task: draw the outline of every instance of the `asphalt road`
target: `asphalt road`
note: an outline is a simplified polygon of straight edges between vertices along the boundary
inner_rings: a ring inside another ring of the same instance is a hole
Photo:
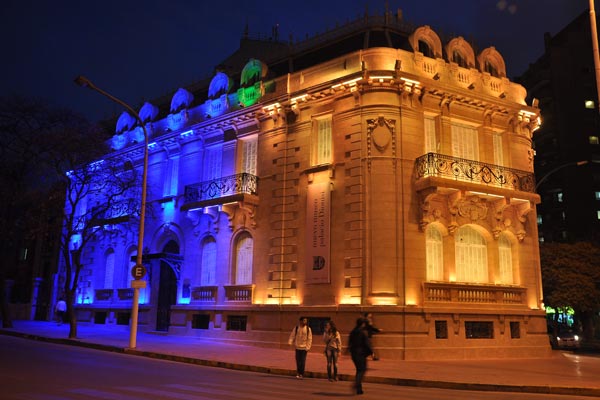
[[[330,382],[320,379],[297,379],[292,377],[236,371],[218,368],[205,367],[63,345],[52,344],[7,336],[0,336],[0,400],[70,400],[74,399],[147,400],[242,399],[256,400],[273,399],[324,399],[353,397],[350,382]],[[557,396],[513,393],[480,392],[365,384],[362,399],[392,399],[415,400],[433,399],[437,400],[456,399],[481,400],[505,399],[512,400],[562,400],[593,399],[589,397]]]

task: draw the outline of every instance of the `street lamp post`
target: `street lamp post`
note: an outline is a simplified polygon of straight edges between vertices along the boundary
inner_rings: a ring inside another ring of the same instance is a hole
[[[121,105],[133,115],[141,126],[144,134],[144,151],[143,170],[140,217],[139,225],[138,240],[136,263],[135,268],[143,271],[142,257],[145,219],[147,184],[148,154],[148,136],[146,128],[138,113],[130,106],[126,103],[94,85],[90,80],[82,76],[79,76],[74,80],[77,85],[94,90],[115,102]],[[143,286],[134,281],[132,285],[134,291],[133,296],[131,314],[131,322],[129,348],[134,349],[136,345],[138,319],[139,299],[139,288]]]

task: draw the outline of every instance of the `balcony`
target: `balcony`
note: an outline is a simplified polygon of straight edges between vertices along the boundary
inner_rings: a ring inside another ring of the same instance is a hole
[[[253,297],[253,293],[255,285],[232,285],[230,286],[225,286],[225,292],[226,302],[248,303],[252,303]]]
[[[423,291],[424,303],[456,303],[508,305],[514,305],[525,306],[525,299],[526,289],[521,287],[515,287],[496,285],[486,285],[468,284],[450,283],[424,282]]]
[[[442,180],[450,180],[471,183],[504,189],[533,193],[535,193],[535,178],[533,173],[467,159],[458,158],[446,155],[433,153],[428,153],[416,159],[415,164],[415,169],[416,179],[418,186],[417,190],[422,189],[427,186],[427,182],[419,182],[426,179],[435,180],[438,185],[443,185]]]
[[[242,173],[190,185],[185,186],[184,204],[181,208],[185,210],[219,204],[223,204],[236,201],[244,201],[249,197],[255,197],[257,193],[258,177],[247,173]]]
[[[218,286],[199,286],[197,287],[193,287],[191,291],[192,301],[207,302],[216,302],[217,298],[217,294]]]

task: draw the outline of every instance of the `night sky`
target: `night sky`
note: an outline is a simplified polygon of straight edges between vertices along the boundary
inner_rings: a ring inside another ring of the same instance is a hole
[[[92,1],[70,0],[3,0],[0,6],[0,39],[2,54],[0,65],[0,95],[14,94],[41,97],[58,106],[71,108],[94,120],[121,113],[121,108],[97,93],[77,87],[72,81],[76,75],[85,75],[98,86],[135,107],[144,101],[159,97],[197,80],[212,76],[214,67],[236,50],[247,22],[251,36],[261,34],[270,36],[273,26],[279,24],[279,39],[303,39],[355,19],[368,9],[369,14],[383,14],[386,0],[330,0],[278,1],[222,0],[209,2],[202,0],[114,0]],[[390,12],[402,8],[405,21],[418,25],[430,25],[437,33],[453,34],[475,42],[480,50],[492,44],[504,56],[508,77],[518,76],[543,53],[544,32],[557,33],[572,20],[588,8],[587,0],[388,0]]]

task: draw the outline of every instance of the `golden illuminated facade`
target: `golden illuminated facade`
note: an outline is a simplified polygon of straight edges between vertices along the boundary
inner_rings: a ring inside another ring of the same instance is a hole
[[[534,190],[532,136],[539,123],[539,109],[525,104],[525,88],[507,80],[503,57],[491,46],[477,55],[462,37],[444,43],[427,25],[404,34],[402,43],[388,35],[388,45],[371,46],[332,57],[317,64],[279,74],[269,69],[277,63],[251,59],[234,81],[227,71],[217,73],[209,86],[207,99],[195,104],[191,93],[181,89],[173,98],[170,113],[147,125],[150,131],[149,198],[154,210],[146,222],[145,259],[149,269],[148,288],[142,290],[139,328],[265,346],[284,346],[298,316],[308,316],[317,332],[321,323],[330,317],[346,335],[361,312],[372,312],[382,332],[374,343],[387,358],[414,360],[546,356],[549,352],[542,296],[535,204],[540,201]],[[83,284],[79,303],[79,318],[97,323],[127,324],[129,304],[128,273],[135,250],[135,234],[124,234],[120,240],[99,243],[83,255],[91,266]],[[142,151],[134,139],[141,129],[121,118],[112,157],[126,156],[140,167]]]

